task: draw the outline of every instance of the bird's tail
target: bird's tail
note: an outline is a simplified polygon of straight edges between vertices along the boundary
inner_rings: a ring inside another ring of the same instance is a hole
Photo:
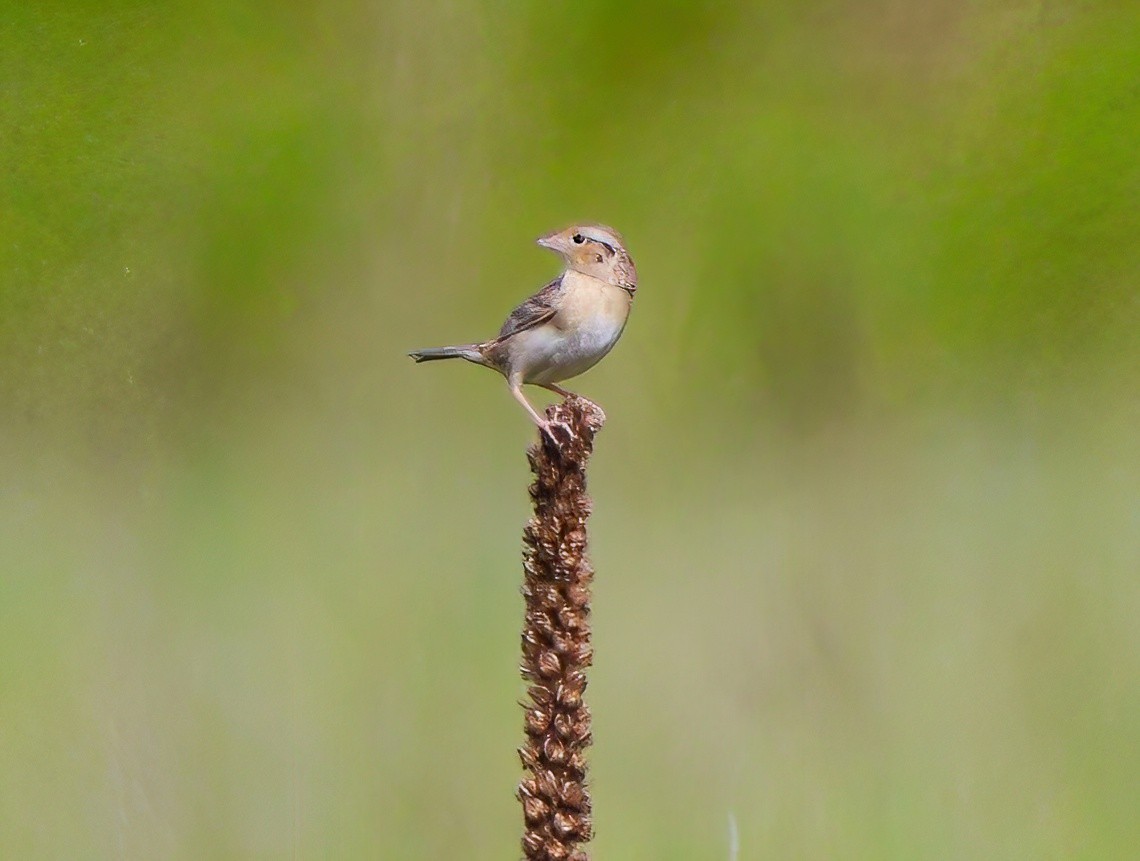
[[[484,358],[478,344],[467,344],[425,349],[411,352],[407,354],[418,363],[422,362],[454,358],[462,358],[478,364],[484,364]]]

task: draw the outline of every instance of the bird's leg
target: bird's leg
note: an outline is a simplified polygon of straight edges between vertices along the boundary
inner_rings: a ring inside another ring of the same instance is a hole
[[[538,385],[557,394],[564,398],[568,398],[575,397],[574,393],[571,392],[554,383],[539,384]]]
[[[561,422],[552,422],[542,417],[533,407],[522,392],[520,383],[511,380],[509,387],[512,395],[524,408],[541,431],[545,433],[554,443],[559,444],[552,429],[555,425],[566,428],[569,433],[569,428]]]
[[[542,429],[546,429],[548,424],[547,420],[542,417],[534,408],[526,398],[521,389],[521,384],[514,382],[510,382],[509,385],[512,396],[522,405],[537,426]]]

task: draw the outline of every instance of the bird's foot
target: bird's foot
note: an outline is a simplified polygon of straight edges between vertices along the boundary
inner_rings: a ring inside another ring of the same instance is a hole
[[[574,432],[569,423],[561,420],[553,420],[549,419],[544,421],[540,428],[541,432],[557,447],[561,446],[565,442],[572,440],[574,436]]]

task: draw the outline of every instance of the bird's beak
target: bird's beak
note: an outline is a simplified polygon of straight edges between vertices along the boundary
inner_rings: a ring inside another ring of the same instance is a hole
[[[557,239],[559,234],[555,232],[543,236],[537,239],[536,241],[539,246],[552,250],[559,251],[560,249]]]

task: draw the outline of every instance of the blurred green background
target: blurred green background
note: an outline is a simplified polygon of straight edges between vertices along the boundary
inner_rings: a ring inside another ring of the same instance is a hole
[[[413,367],[405,350],[491,335],[510,308],[558,271],[533,237],[581,218],[611,223],[624,233],[642,276],[635,312],[618,350],[574,386],[609,412],[591,471],[596,570],[593,782],[599,859],[727,859],[733,818],[743,859],[1100,859],[1134,857],[1140,836],[1140,5],[1044,0],[715,3],[206,2],[7,3],[0,30],[0,858],[517,858],[519,535],[528,512],[524,448],[535,433],[497,376],[462,363]]]

